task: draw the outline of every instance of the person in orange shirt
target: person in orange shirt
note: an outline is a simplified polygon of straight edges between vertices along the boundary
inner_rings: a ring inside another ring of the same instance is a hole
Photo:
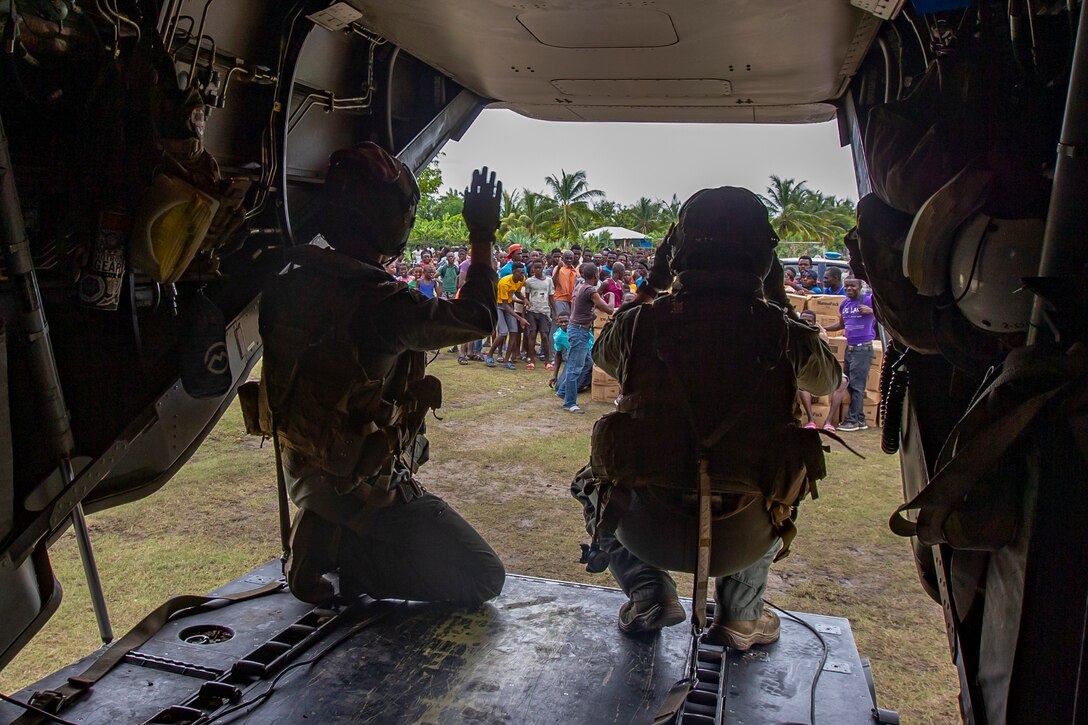
[[[571,311],[571,303],[578,276],[575,266],[576,262],[575,255],[570,251],[565,251],[562,255],[561,263],[554,268],[552,275],[555,289],[554,298],[557,317],[563,315],[569,316]]]

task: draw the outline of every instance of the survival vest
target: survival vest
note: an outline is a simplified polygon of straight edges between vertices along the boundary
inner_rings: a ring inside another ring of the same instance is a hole
[[[361,358],[356,316],[377,314],[380,303],[398,294],[410,294],[405,284],[391,280],[383,272],[332,250],[308,246],[296,250],[293,261],[302,265],[271,280],[262,297],[259,326],[265,346],[260,395],[263,431],[277,433],[279,443],[342,482],[336,489],[344,494],[364,481],[390,472],[392,462],[407,453],[410,459],[413,445],[427,412],[441,405],[441,383],[425,373],[424,352],[408,352],[398,355],[387,375],[371,379],[366,367],[376,361]],[[415,460],[404,461],[414,473]]]
[[[599,526],[614,530],[625,513],[632,489],[651,487],[689,493],[696,491],[701,470],[709,476],[712,494],[721,495],[725,507],[718,515],[726,517],[758,498],[767,512],[768,522],[784,542],[777,559],[785,556],[795,532],[796,507],[807,494],[817,495],[815,482],[827,475],[818,432],[797,427],[793,408],[797,390],[795,374],[785,354],[790,344],[790,329],[783,310],[753,298],[715,295],[701,299],[680,293],[664,297],[640,309],[630,349],[631,355],[621,387],[620,410],[602,417],[593,429],[591,464],[594,478],[612,483]]]

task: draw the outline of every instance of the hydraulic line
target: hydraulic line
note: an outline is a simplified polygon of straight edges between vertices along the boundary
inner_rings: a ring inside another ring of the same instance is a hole
[[[201,18],[194,48],[193,57],[190,66],[187,88],[191,88],[195,77],[195,73],[202,43],[205,36],[204,33],[209,10],[215,0],[207,0],[202,12]],[[209,63],[214,63],[214,51]]]
[[[1082,2],[1072,61],[1063,123],[1057,156],[1038,273],[1040,277],[1058,277],[1068,274],[1075,274],[1083,269],[1083,245],[1088,236],[1088,207],[1084,203],[1084,191],[1088,186],[1088,15]],[[1038,341],[1040,327],[1044,324],[1045,310],[1043,299],[1037,296],[1033,306],[1027,342],[1032,345]]]
[[[386,86],[386,126],[389,152],[395,155],[398,151],[395,147],[395,142],[393,132],[392,109],[392,100],[393,74],[396,62],[401,48],[397,45],[394,49],[389,61]]]
[[[52,345],[21,208],[17,193],[7,136],[0,118],[0,238],[9,275],[19,302],[21,327],[26,339],[29,363],[41,402],[41,418],[51,452],[55,456],[60,473],[60,485],[41,492],[35,491],[43,501],[51,501],[75,480],[71,459],[74,446],[71,428]],[[78,541],[91,599],[103,642],[107,643],[113,640],[106,604],[81,508],[77,506],[72,514],[72,521]]]

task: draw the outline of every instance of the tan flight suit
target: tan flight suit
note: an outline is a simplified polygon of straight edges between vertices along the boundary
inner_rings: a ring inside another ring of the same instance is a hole
[[[593,350],[594,363],[621,382],[621,409],[637,420],[638,431],[627,450],[616,453],[636,475],[665,470],[670,486],[651,485],[632,489],[630,503],[614,533],[601,529],[598,542],[610,555],[609,569],[632,601],[660,599],[676,593],[675,583],[665,570],[694,571],[697,522],[693,503],[699,468],[690,419],[703,432],[720,428],[727,433],[709,450],[709,473],[724,479],[743,470],[748,477],[773,476],[804,469],[806,454],[820,456],[817,435],[799,428],[796,406],[798,386],[817,395],[831,394],[841,379],[841,367],[815,329],[784,314],[781,309],[764,301],[761,281],[754,276],[724,272],[684,271],[676,278],[672,293],[648,305],[630,305],[620,310],[603,330]],[[769,567],[782,543],[763,499],[725,496],[716,497],[711,574],[715,574],[719,619],[758,620]],[[591,484],[594,475],[587,467],[572,484],[572,492],[585,506],[587,530],[594,533],[598,500]],[[743,568],[727,568],[728,560],[754,562]],[[741,509],[741,513],[722,517],[732,507]],[[822,456],[809,469],[822,468]]]
[[[299,265],[270,283],[262,298],[260,324],[265,347],[264,370],[266,390],[283,446],[283,467],[289,494],[294,503],[328,525],[309,526],[301,537],[297,525],[291,552],[319,574],[339,569],[341,592],[384,598],[477,603],[496,597],[506,577],[502,562],[478,533],[440,498],[423,490],[411,475],[428,456],[421,423],[430,409],[440,405],[440,385],[425,373],[425,352],[481,338],[494,329],[496,274],[487,264],[471,264],[459,300],[430,299],[394,280],[383,268],[310,244],[292,251],[291,261]]]

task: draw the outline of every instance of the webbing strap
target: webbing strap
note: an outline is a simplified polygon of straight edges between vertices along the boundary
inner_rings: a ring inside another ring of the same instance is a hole
[[[272,412],[272,437],[275,456],[277,486],[278,516],[282,550],[282,560],[285,564],[290,553],[291,525],[290,505],[287,489],[282,457],[282,448],[279,438],[279,431],[276,421],[276,414]]]
[[[698,546],[693,589],[692,612],[692,622],[696,636],[706,628],[706,613],[711,545],[711,489],[707,458],[700,458],[698,489]]]
[[[675,720],[677,714],[685,703],[694,681],[690,679],[682,679],[673,685],[654,718],[653,725],[671,725]]]
[[[283,581],[277,580],[257,588],[231,594],[210,596],[184,595],[173,597],[155,609],[98,657],[88,668],[78,675],[69,677],[67,683],[55,689],[36,692],[30,700],[31,704],[50,713],[56,713],[89,690],[130,652],[143,644],[180,612],[187,616],[218,608],[225,603],[231,604],[252,599],[281,590],[286,585]],[[41,716],[30,711],[14,721],[13,725],[34,725],[48,721]]]

